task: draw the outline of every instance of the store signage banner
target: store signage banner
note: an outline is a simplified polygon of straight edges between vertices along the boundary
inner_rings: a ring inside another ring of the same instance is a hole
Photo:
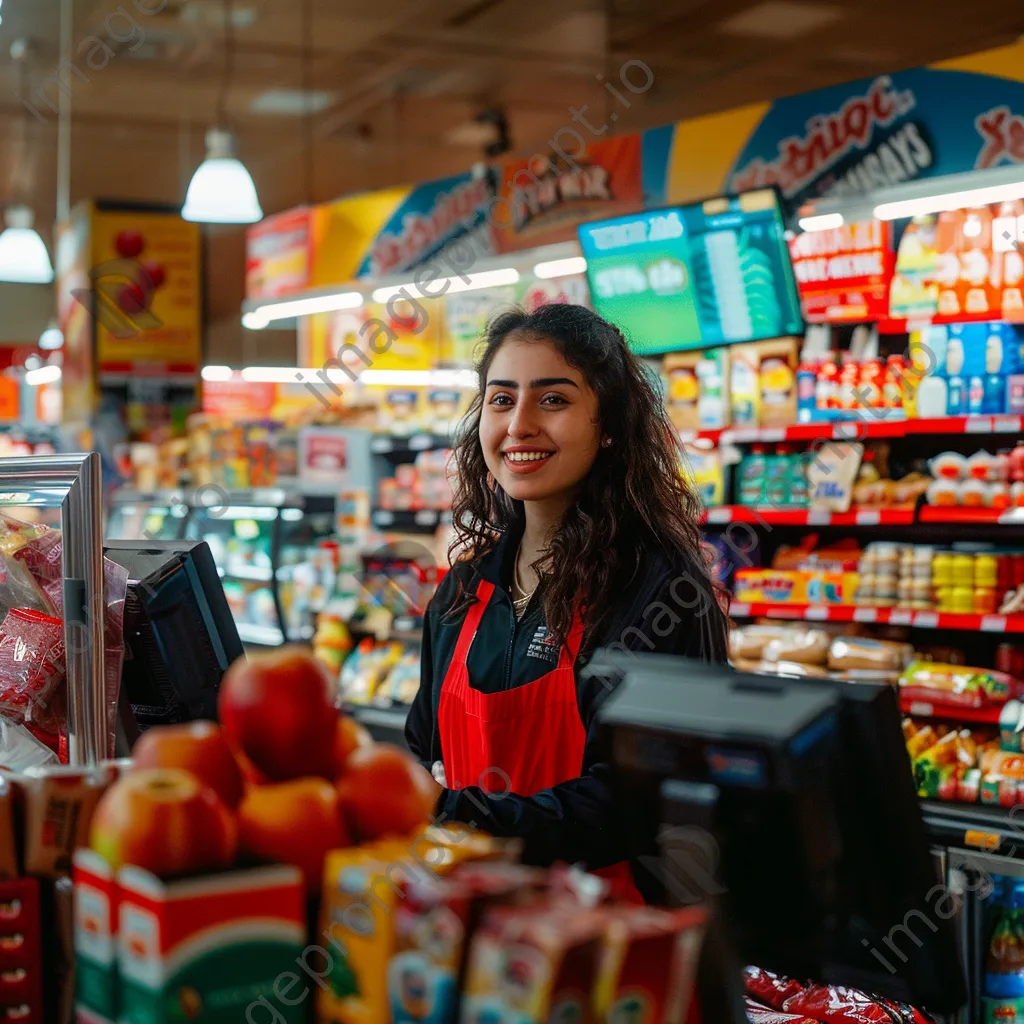
[[[770,184],[778,186],[790,211],[818,196],[862,193],[914,180],[1024,162],[1024,42],[936,65],[872,78],[654,129],[644,134],[644,183],[650,205],[684,202],[723,192],[733,193]]]
[[[91,206],[84,202],[73,209],[68,222],[58,225],[55,252],[56,295],[58,324],[64,337],[61,385],[65,420],[70,423],[88,422],[95,405],[94,357],[94,340],[93,321],[89,305],[77,297],[90,292],[91,245],[90,240]]]
[[[278,386],[272,383],[229,380],[230,381],[204,381],[202,387],[202,412],[237,421],[270,417],[276,400]]]
[[[96,358],[99,374],[154,376],[196,374],[200,365],[202,332],[201,309],[200,227],[172,213],[93,211],[91,220],[93,301],[95,306]]]
[[[644,206],[641,167],[642,142],[639,134],[631,134],[588,144],[584,152],[566,159],[543,156],[508,161],[501,166],[498,194],[504,201],[494,204],[491,219],[497,251],[506,252],[576,239],[576,226],[583,221],[608,218],[637,212]]]
[[[272,299],[304,290],[310,286],[312,265],[311,211],[309,207],[300,207],[266,218],[246,231],[246,277],[245,293],[248,299]]]
[[[861,321],[882,319],[888,315],[889,289],[895,262],[891,241],[891,224],[873,219],[847,224],[832,230],[799,233],[789,241],[789,247],[804,317],[809,322]]]

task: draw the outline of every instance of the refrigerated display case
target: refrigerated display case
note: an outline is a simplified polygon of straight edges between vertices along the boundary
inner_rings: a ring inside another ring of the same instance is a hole
[[[189,509],[181,494],[157,492],[147,493],[124,490],[115,493],[112,497],[108,517],[108,536],[126,539],[178,540],[183,536]]]

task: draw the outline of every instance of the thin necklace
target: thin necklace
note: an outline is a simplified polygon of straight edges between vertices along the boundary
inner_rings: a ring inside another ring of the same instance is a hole
[[[517,549],[513,567],[513,583],[514,589],[523,596],[518,599],[513,598],[513,604],[516,609],[524,608],[530,601],[536,589],[536,587],[528,593],[520,582],[518,570],[518,561],[521,550],[521,544]]]

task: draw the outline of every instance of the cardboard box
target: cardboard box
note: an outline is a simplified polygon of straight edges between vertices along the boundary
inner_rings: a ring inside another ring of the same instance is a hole
[[[670,420],[678,431],[696,431],[700,425],[699,407],[700,391],[700,382],[698,376],[698,367],[702,359],[701,352],[685,352],[666,355],[662,367],[666,390],[666,410]]]
[[[854,603],[860,576],[855,572],[828,572],[811,570],[741,569],[735,573],[734,600],[741,603],[836,605]]]
[[[757,361],[760,402],[760,425],[765,426],[788,426],[797,422],[797,392],[796,369],[798,364],[799,340],[795,338],[780,338],[756,343],[754,347]]]
[[[309,1000],[298,996],[313,989],[314,979],[302,972],[306,935],[305,893],[301,873],[292,866],[276,866],[234,871],[166,882],[139,868],[127,867],[114,876],[105,862],[90,850],[80,849],[74,855],[76,986],[76,1011],[79,1021],[117,1021],[121,1024],[158,1024],[185,1019],[202,1024],[233,1024],[246,1019],[272,1019],[278,1024],[304,1024]]]

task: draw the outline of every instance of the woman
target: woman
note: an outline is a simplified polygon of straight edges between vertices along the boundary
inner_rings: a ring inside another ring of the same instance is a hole
[[[479,367],[479,390],[454,445],[458,479],[453,511],[459,557],[430,604],[424,635],[421,686],[405,727],[409,746],[445,787],[438,800],[438,815],[474,824],[496,835],[522,837],[526,863],[584,862],[591,870],[617,864],[627,857],[626,837],[612,799],[608,769],[597,757],[594,725],[605,686],[579,672],[589,655],[601,646],[677,654],[717,662],[726,658],[726,621],[701,554],[697,499],[679,471],[680,450],[655,387],[618,329],[581,305],[547,305],[530,314],[514,309],[490,323]]]

